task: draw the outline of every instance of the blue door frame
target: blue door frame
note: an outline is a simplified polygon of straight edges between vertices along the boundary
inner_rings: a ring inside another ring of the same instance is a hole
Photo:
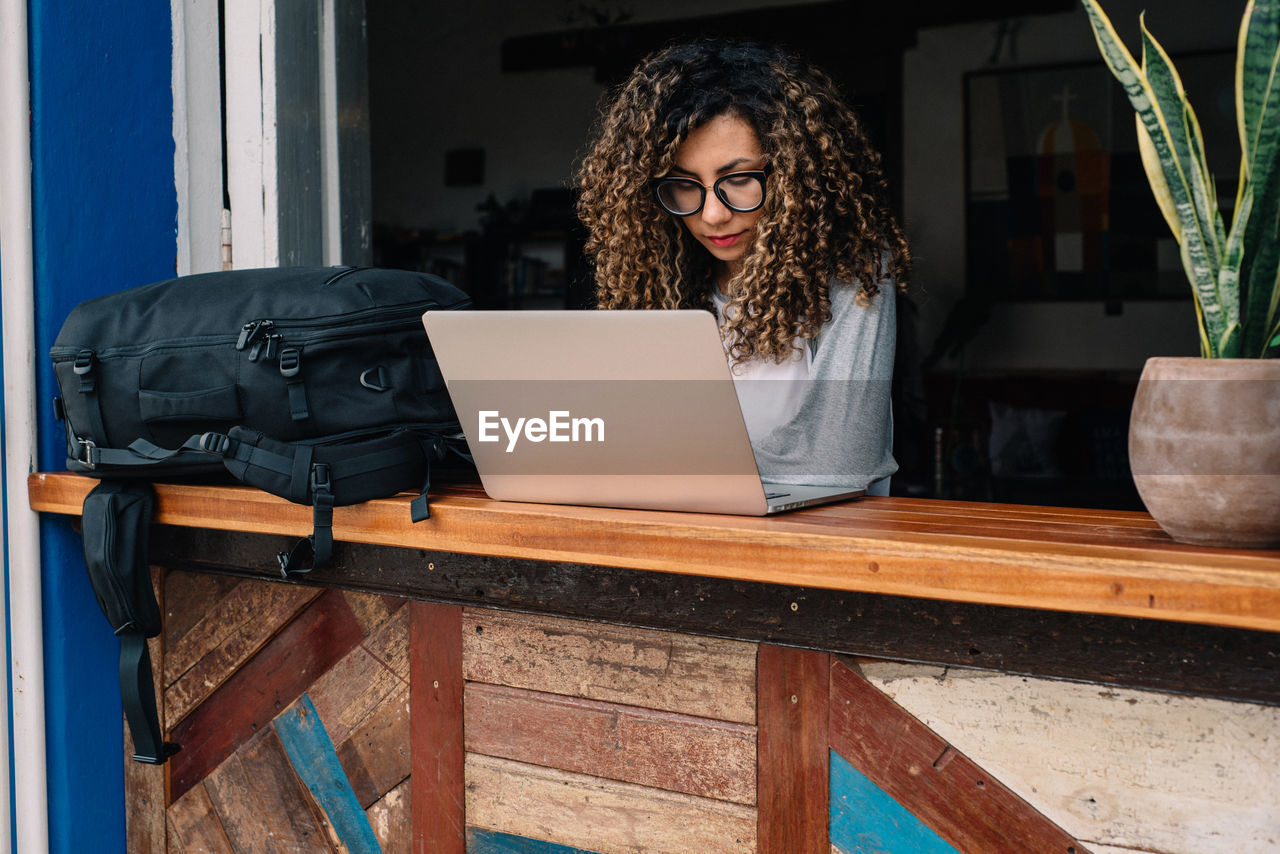
[[[176,259],[176,203],[171,83],[172,43],[170,4],[127,0],[29,0],[29,33],[32,139],[32,197],[37,355],[47,353],[66,315],[80,300],[174,275]],[[68,518],[45,518],[41,525],[42,574],[50,851],[67,852],[125,850],[122,717],[116,673],[119,646],[98,609],[84,571],[79,541]],[[48,359],[38,358],[39,467],[48,470],[64,469],[64,440],[49,404],[57,391]]]

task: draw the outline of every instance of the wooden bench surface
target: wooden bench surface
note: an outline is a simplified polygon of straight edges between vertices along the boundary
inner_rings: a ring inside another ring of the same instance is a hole
[[[850,591],[1280,631],[1280,552],[1202,548],[1174,543],[1146,513],[898,498],[869,498],[763,518],[500,502],[488,499],[476,484],[433,486],[430,521],[410,523],[408,494],[334,510],[335,540],[493,556],[560,561]],[[156,522],[168,525],[300,536],[311,532],[311,510],[246,486],[158,485]],[[29,477],[30,504],[35,511],[77,515],[95,480],[71,473],[36,473]]]

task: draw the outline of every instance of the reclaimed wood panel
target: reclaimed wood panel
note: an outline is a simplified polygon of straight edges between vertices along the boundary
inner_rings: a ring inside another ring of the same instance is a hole
[[[957,850],[841,757],[833,752],[831,756],[830,807],[830,833],[832,848],[838,854],[858,854],[862,852],[890,852],[894,854],[957,854]]]
[[[863,674],[874,685],[1055,822],[1086,842],[1098,854],[1105,846],[1185,854],[1259,854],[1276,851],[1280,838],[1280,709],[1201,698],[1187,698],[964,670],[862,661]]]
[[[313,854],[337,851],[329,832],[302,789],[282,746],[273,729],[268,726],[243,745],[203,781],[214,809],[234,852],[279,852],[283,854]]]
[[[465,854],[466,803],[464,793],[464,775],[462,610],[456,606],[415,602],[410,605],[411,651],[411,713],[412,789],[411,816],[414,853]]]
[[[223,577],[187,571],[170,570],[165,573],[164,586],[164,630],[166,639],[171,645],[178,643],[193,626],[226,595],[240,583],[236,578]],[[193,551],[198,551],[200,545],[192,543],[190,547]],[[196,558],[202,555],[192,554]]]
[[[873,515],[893,509],[920,514],[922,505],[892,498],[872,498],[767,518],[753,518],[491,502],[475,487],[453,486],[435,490],[431,521],[408,525],[408,495],[335,509],[334,536],[340,540],[546,560],[562,560],[688,574],[970,602],[1195,622],[1280,631],[1280,552],[1213,549],[1177,544],[1157,532],[1098,535],[1095,524],[1073,521],[1065,532],[1046,530],[1044,520],[1015,518],[1006,504],[930,523],[913,517],[897,522]],[[305,535],[311,528],[310,510],[251,488],[172,485],[157,488],[157,522],[263,533]],[[28,481],[32,507],[39,511],[79,514],[89,479],[67,474],[36,473]],[[929,502],[941,512],[957,503]]]
[[[409,658],[409,622],[407,609],[400,609],[389,614],[386,620],[340,661],[315,681],[307,690],[335,742],[342,742],[371,715],[376,713],[389,698],[408,686],[410,673]],[[343,597],[350,603],[353,594],[346,592]]]
[[[367,808],[367,814],[383,854],[413,854],[412,837],[409,831],[411,821],[412,779],[406,779]]]
[[[165,714],[170,726],[175,726],[268,642],[276,631],[322,592],[312,588],[244,581],[232,590],[200,619],[174,646],[166,650],[164,662],[165,684]]]
[[[469,754],[466,761],[467,820],[470,825],[509,834],[607,854],[722,854],[756,851],[756,817],[754,808],[488,757]]]
[[[820,852],[829,849],[829,745],[828,741],[830,658],[829,654],[761,644],[758,654],[757,694],[758,698],[758,849],[761,854],[791,854],[795,852]]]
[[[326,591],[277,633],[271,641],[170,732],[170,739],[184,748],[169,760],[170,799],[178,799],[249,738],[266,727],[280,711],[299,697],[316,678],[339,661],[362,640],[360,629],[340,591]]]
[[[996,851],[1033,851],[1039,854],[1087,854],[1086,848],[996,779],[892,701],[847,664],[839,661],[831,666],[830,697],[830,747],[888,795],[963,854],[985,854]]]
[[[193,787],[169,806],[167,813],[168,826],[187,851],[205,854],[236,854],[217,814],[207,791],[203,783]]]
[[[308,694],[304,694],[273,721],[273,729],[285,752],[292,769],[317,807],[322,811],[331,832],[336,838],[336,847],[348,854],[379,854],[379,845],[364,809],[355,794],[338,758],[334,745]]]
[[[755,727],[614,704],[470,682],[464,694],[466,750],[470,752],[751,806],[756,800],[756,740]]]
[[[337,752],[346,774],[363,806],[369,808],[408,778],[411,772],[410,727],[410,690],[407,683],[399,693],[385,701],[375,713],[338,746]]]
[[[338,543],[331,566],[308,574],[307,584],[382,591],[413,598],[810,648],[844,654],[993,669],[1024,674],[1280,705],[1280,667],[1276,633],[1154,620],[1022,609],[721,579],[676,576],[631,569]],[[278,572],[267,560],[290,543],[283,537],[154,526],[151,551],[173,565],[203,572],[270,578]]]
[[[585,849],[573,848],[544,841],[530,839],[479,828],[469,827],[467,833],[467,854],[595,854]]]
[[[463,626],[464,676],[470,681],[502,685],[747,724],[755,723],[755,646],[748,643],[546,617],[466,609]]]

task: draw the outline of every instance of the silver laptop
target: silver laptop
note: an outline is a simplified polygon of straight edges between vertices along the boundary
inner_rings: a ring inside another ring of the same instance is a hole
[[[751,515],[762,515],[864,495],[864,489],[768,484],[760,478],[714,316],[707,311],[431,311],[422,318],[485,490],[491,498],[512,501]]]

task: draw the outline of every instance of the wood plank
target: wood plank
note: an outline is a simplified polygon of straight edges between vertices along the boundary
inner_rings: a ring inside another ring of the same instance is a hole
[[[506,834],[480,828],[469,827],[467,831],[467,846],[468,854],[595,854],[585,849],[573,848],[553,843]]]
[[[166,792],[166,776],[164,767],[133,761],[134,747],[131,733],[126,720],[123,726],[124,736],[124,770],[126,839],[128,850],[134,854],[166,854],[167,841],[165,811],[167,803]],[[152,663],[153,697],[162,697],[161,675],[164,659],[164,632],[148,641],[148,654]],[[164,570],[151,568],[151,583],[162,615],[166,613]],[[161,733],[166,731],[163,711],[157,708]]]
[[[1159,694],[952,669],[860,661],[865,678],[902,707],[1056,823],[1097,851],[1093,841],[1148,851],[1215,851],[1257,854],[1274,851],[1280,838],[1280,736],[1280,709],[1200,698],[1172,698]]]
[[[168,807],[167,814],[169,827],[181,842],[185,850],[207,854],[235,854],[230,842],[204,785],[200,784],[192,788]]]
[[[875,498],[766,518],[752,518],[496,502],[481,498],[473,488],[443,487],[436,492],[430,521],[408,525],[408,495],[335,509],[334,536],[340,540],[478,554],[587,563],[686,574],[968,602],[1182,621],[1280,631],[1280,551],[1245,551],[1183,546],[1161,536],[1092,542],[1085,522],[1071,535],[1042,536],[1035,525],[1023,525],[1017,532],[984,529],[985,522],[949,520],[937,525],[916,521],[888,524],[871,517],[870,510],[890,508],[901,499]],[[311,530],[310,510],[254,489],[173,484],[157,488],[157,522],[251,532],[300,535]],[[44,512],[79,513],[88,479],[65,474],[36,473],[28,479],[32,507]]]
[[[464,696],[466,748],[470,752],[751,806],[756,798],[756,740],[754,727],[633,707],[469,682]]]
[[[304,694],[273,721],[272,727],[284,750],[291,766],[311,798],[323,813],[336,840],[336,847],[348,854],[380,854],[380,847],[363,806],[358,800],[343,769],[332,741],[308,694]]]
[[[361,628],[363,634],[367,637],[371,635],[407,603],[406,599],[370,593],[365,593],[349,590],[344,592],[347,602]]]
[[[639,570],[338,543],[331,567],[310,573],[307,584],[378,590],[415,598],[804,647],[867,657],[895,658],[1280,705],[1280,658],[1276,633],[1160,621],[1002,607],[656,573]],[[285,538],[157,526],[152,533],[152,552],[191,570],[269,577],[277,571],[264,560],[286,545]],[[189,554],[204,555],[204,563],[192,561]]]
[[[411,816],[412,788],[412,779],[406,779],[370,806],[366,812],[383,854],[412,854]]]
[[[264,646],[277,631],[319,595],[320,590],[289,585],[243,582],[232,590],[186,633],[180,641],[165,652],[165,716],[171,727],[175,726]]]
[[[466,769],[468,822],[474,826],[538,840],[600,852],[634,852],[638,854],[722,854],[755,851],[755,812],[753,808],[477,755],[467,755]]]
[[[957,854],[957,850],[833,751],[831,758],[830,800],[831,804],[830,831],[832,849],[838,852],[901,852],[905,854]]]
[[[209,775],[204,784],[211,803],[225,831],[233,852],[278,852],[282,854],[312,854],[338,851],[327,829],[304,792],[274,731],[269,726],[247,742]]]
[[[237,584],[236,579],[181,571],[168,571],[165,577],[165,613],[164,626],[166,638],[171,645],[178,643],[187,632],[218,602],[226,596]]]
[[[407,683],[399,692],[381,705],[375,713],[338,746],[337,751],[343,766],[362,805],[368,808],[405,780],[411,774],[410,727],[410,690]]]
[[[359,627],[339,591],[326,591],[278,633],[271,641],[170,732],[170,738],[184,748],[169,761],[171,798],[177,799],[202,779],[240,745],[263,728],[317,678],[349,652],[361,640]]]
[[[470,680],[747,724],[755,723],[755,647],[748,643],[551,618],[473,609],[465,610],[463,629],[464,676]]]
[[[838,661],[831,666],[830,733],[831,748],[888,795],[963,854],[983,854],[994,851],[1034,851],[1043,854],[1087,854],[1084,846],[879,691],[849,665]]]
[[[465,854],[465,826],[462,644],[462,611],[459,607],[415,602],[410,605],[411,651],[411,736],[413,796],[410,804],[414,853]]]
[[[758,849],[761,854],[783,854],[826,851],[830,844],[828,833],[829,807],[828,685],[831,658],[828,654],[764,644],[759,647],[757,683],[758,709]]]
[[[390,698],[409,686],[409,623],[407,609],[398,610],[311,686],[308,691],[335,742],[345,741],[353,730],[360,726]]]

